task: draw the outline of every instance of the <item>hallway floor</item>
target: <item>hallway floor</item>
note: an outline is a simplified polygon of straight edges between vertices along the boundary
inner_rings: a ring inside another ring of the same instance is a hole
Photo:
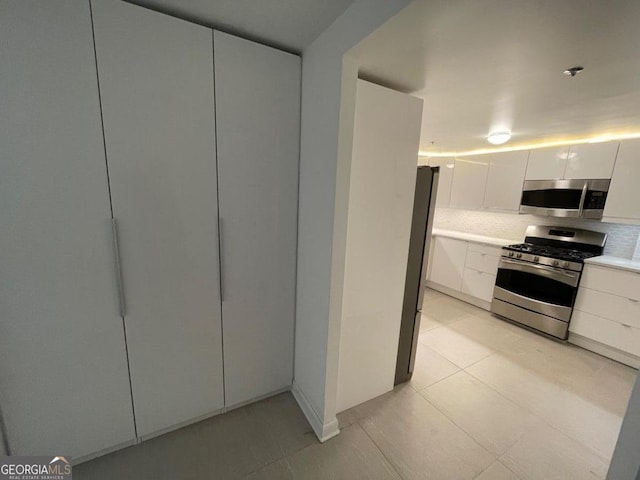
[[[572,345],[557,343],[492,317],[488,312],[427,289],[414,375],[411,381],[382,396],[340,414],[341,435],[320,445],[289,392],[285,393],[74,467],[74,478],[80,480],[117,479],[121,480],[164,479],[427,479],[478,480],[527,479],[604,479],[637,371]]]

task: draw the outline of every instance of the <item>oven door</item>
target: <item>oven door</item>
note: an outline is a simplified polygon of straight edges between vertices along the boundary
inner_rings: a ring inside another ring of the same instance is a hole
[[[575,300],[580,273],[543,265],[534,264],[524,261],[501,258],[499,264],[494,293],[495,298],[523,308],[568,322],[570,318]]]
[[[562,217],[572,217],[579,218],[582,214],[582,208],[587,194],[588,180],[529,180],[524,183],[521,201],[520,212],[539,215]]]

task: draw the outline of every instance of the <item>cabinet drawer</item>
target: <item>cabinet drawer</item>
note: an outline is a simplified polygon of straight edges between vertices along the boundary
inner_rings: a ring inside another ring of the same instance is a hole
[[[569,330],[572,332],[583,336],[634,355],[640,356],[640,329],[622,325],[607,319],[588,313],[576,310],[573,314]]]
[[[476,270],[469,268],[465,268],[463,277],[462,288],[463,292],[474,297],[490,302],[493,296],[493,291],[496,279],[496,275]]]
[[[581,287],[578,293],[575,308],[583,312],[590,313],[616,322],[622,324],[640,328],[640,302],[608,293]]]
[[[500,257],[502,253],[502,249],[498,246],[479,243],[469,242],[468,247],[468,252],[475,252],[479,253],[493,256]]]
[[[469,268],[494,275],[497,275],[498,264],[500,257],[484,253],[480,253],[476,251],[471,251],[470,244],[465,263],[465,267]]]
[[[591,289],[613,294],[614,295],[640,301],[640,274],[626,271],[593,265],[586,265],[581,281],[581,286]]]

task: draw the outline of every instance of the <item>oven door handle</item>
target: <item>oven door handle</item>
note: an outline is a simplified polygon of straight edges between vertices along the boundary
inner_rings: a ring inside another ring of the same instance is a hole
[[[549,278],[574,287],[577,287],[579,279],[579,273],[571,272],[556,268],[542,265],[531,264],[514,260],[501,258],[498,268],[520,271]]]

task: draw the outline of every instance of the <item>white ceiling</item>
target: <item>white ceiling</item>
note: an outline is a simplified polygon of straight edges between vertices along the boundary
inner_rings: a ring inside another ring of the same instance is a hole
[[[353,0],[127,0],[127,1],[216,28],[289,51],[299,53],[314,40],[342,13],[346,10]]]
[[[485,136],[493,129],[511,129],[514,135],[508,146],[566,140],[610,133],[640,132],[640,0],[416,0],[352,50],[361,62],[361,77],[419,96],[425,100],[420,150],[427,152],[466,151],[489,147]],[[563,76],[563,70],[577,65],[584,66],[584,72],[573,78]]]

